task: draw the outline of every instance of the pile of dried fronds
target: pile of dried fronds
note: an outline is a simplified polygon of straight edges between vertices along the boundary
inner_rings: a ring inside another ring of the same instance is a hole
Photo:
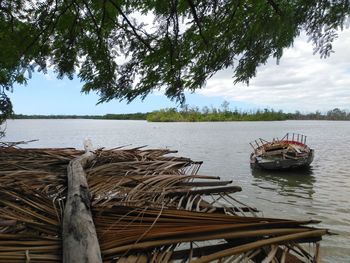
[[[172,151],[166,150],[146,150],[137,148],[129,149],[97,150],[95,158],[86,168],[89,187],[92,194],[93,215],[101,249],[102,257],[105,262],[166,262],[177,260],[200,262],[208,262],[218,259],[228,262],[286,262],[290,259],[311,262],[319,260],[318,242],[327,231],[305,226],[316,222],[311,221],[299,221],[257,217],[257,210],[243,204],[232,197],[232,193],[242,190],[237,186],[229,186],[230,181],[221,181],[216,177],[197,174],[201,163],[192,161],[187,158],[166,156]],[[0,150],[0,262],[61,262],[61,226],[66,195],[66,168],[69,162],[84,153],[74,149],[21,149],[3,146]],[[304,242],[312,244],[306,248],[299,244]]]

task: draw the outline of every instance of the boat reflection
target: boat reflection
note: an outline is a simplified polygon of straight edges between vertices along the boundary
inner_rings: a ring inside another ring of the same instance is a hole
[[[261,188],[266,190],[277,191],[280,195],[287,196],[294,196],[300,198],[312,199],[312,195],[314,194],[313,185],[316,181],[315,177],[313,175],[313,171],[311,166],[306,168],[293,170],[284,171],[268,170],[255,169],[251,169],[251,172],[254,178],[253,184]]]

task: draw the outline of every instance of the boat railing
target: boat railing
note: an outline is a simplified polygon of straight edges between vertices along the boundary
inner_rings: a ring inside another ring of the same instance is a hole
[[[281,141],[290,142],[295,142],[301,144],[306,145],[306,142],[307,136],[303,135],[304,134],[294,133],[286,133],[286,134],[281,140]]]
[[[259,140],[255,140],[249,143],[251,147],[255,150],[259,148],[264,147],[265,144],[269,144],[270,142],[265,140],[261,138],[257,139]]]
[[[264,148],[269,145],[270,145],[273,143],[280,143],[278,142],[285,143],[292,143],[304,146],[306,145],[306,140],[307,136],[297,133],[286,133],[282,139],[277,138],[273,138],[273,140],[272,141],[268,141],[261,138],[260,138],[249,143],[251,147],[255,150],[259,148]]]

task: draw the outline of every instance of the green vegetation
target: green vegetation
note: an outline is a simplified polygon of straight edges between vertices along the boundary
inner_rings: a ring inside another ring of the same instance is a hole
[[[290,113],[286,114],[287,118],[287,119],[292,120],[344,120],[349,121],[350,119],[350,112],[345,110],[342,110],[338,108],[336,108],[328,111],[324,114],[322,114],[319,110],[314,113],[303,114],[298,111],[292,114]]]
[[[95,115],[31,115],[15,114],[13,115],[13,119],[94,119],[115,120],[146,120],[148,113],[130,113],[128,114],[117,114]]]
[[[222,121],[271,121],[294,120],[350,120],[350,113],[337,108],[329,111],[325,114],[321,114],[318,110],[314,113],[302,114],[298,111],[294,113],[284,113],[280,110],[276,111],[272,109],[268,109],[252,111],[247,111],[229,110],[227,101],[226,103],[225,101],[220,109],[204,107],[200,111],[198,107],[190,107],[185,106],[180,111],[175,108],[163,109],[147,114],[147,121],[154,122],[199,122]]]
[[[146,120],[150,122],[204,122],[227,121],[270,121],[293,120],[350,120],[350,112],[336,108],[324,114],[318,111],[314,113],[303,114],[298,111],[294,113],[285,113],[281,110],[277,111],[271,109],[244,111],[236,109],[232,110],[228,108],[229,104],[225,101],[219,109],[212,107],[210,108],[205,106],[201,110],[197,107],[189,107],[185,105],[179,110],[175,108],[162,109],[153,112],[145,113],[116,114],[96,115],[32,115],[14,114],[12,119],[89,119],[112,120]]]
[[[270,56],[280,60],[284,49],[290,47],[303,30],[314,45],[314,52],[325,58],[332,52],[332,42],[337,36],[337,30],[343,28],[350,13],[349,1],[323,1],[297,0],[292,1],[260,0],[250,0],[242,1],[230,0],[216,1],[173,0],[165,1],[107,0],[103,1],[89,0],[36,1],[28,0],[0,0],[0,125],[12,112],[12,105],[8,101],[7,93],[11,92],[14,84],[25,84],[34,71],[46,72],[49,67],[53,68],[58,78],[77,76],[84,84],[82,92],[96,91],[100,96],[100,103],[114,99],[131,101],[137,97],[144,98],[153,90],[164,89],[167,97],[183,103],[185,99],[184,90],[194,91],[204,86],[207,79],[221,69],[232,68],[233,81],[246,83],[255,76],[257,67],[265,63]]]
[[[236,110],[233,111],[229,110],[224,111],[219,109],[213,108],[204,107],[201,111],[195,107],[187,109],[183,109],[179,111],[176,108],[164,109],[150,113],[147,117],[147,121],[156,122],[203,122],[226,121],[274,121],[287,120],[286,115],[281,111],[277,112],[273,110],[266,109],[262,111],[258,110],[254,112],[244,112]]]

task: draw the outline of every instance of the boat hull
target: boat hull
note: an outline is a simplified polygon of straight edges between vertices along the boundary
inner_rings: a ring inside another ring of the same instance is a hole
[[[302,168],[307,167],[312,163],[314,156],[314,150],[310,149],[309,155],[305,157],[302,157],[294,159],[281,159],[283,158],[271,159],[265,158],[262,156],[258,156],[252,155],[250,164],[252,168],[257,168],[269,170],[284,170]]]

